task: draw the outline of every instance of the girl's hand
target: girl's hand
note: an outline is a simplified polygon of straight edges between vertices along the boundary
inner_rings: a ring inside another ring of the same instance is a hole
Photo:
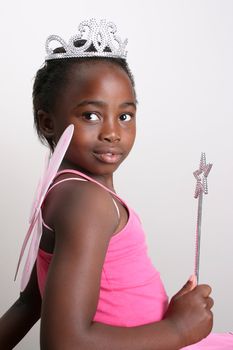
[[[214,303],[212,298],[210,297],[211,289],[208,285],[201,285],[195,286],[195,282],[192,277],[185,285],[171,300],[164,319],[169,320],[180,336],[182,346],[186,346],[197,342],[206,337],[211,331],[213,324],[213,316],[211,309]]]

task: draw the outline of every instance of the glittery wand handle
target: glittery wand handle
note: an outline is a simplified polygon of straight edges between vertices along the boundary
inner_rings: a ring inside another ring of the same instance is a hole
[[[199,169],[195,171],[193,173],[197,181],[195,191],[194,197],[199,199],[198,200],[197,222],[196,228],[195,243],[195,261],[194,274],[196,275],[197,279],[197,284],[199,281],[200,259],[200,254],[201,234],[202,212],[203,197],[203,193],[208,195],[208,191],[207,178],[212,167],[212,164],[206,164],[206,158],[205,153],[201,153],[201,157]]]

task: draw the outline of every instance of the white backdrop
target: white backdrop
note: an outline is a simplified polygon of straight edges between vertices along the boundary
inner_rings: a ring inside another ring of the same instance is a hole
[[[31,90],[34,74],[43,62],[45,40],[49,34],[57,34],[67,39],[74,34],[80,21],[89,17],[106,18],[117,23],[121,37],[129,37],[128,59],[135,76],[139,102],[138,115],[138,133],[136,145],[131,155],[116,175],[117,191],[140,213],[146,229],[151,258],[161,273],[169,295],[173,295],[184,283],[193,271],[195,221],[197,203],[193,196],[195,182],[192,173],[198,166],[201,150],[206,152],[208,160],[215,164],[209,178],[209,195],[204,198],[203,229],[201,259],[201,281],[211,284],[215,301],[215,331],[232,331],[233,291],[232,273],[233,259],[233,214],[232,209],[233,187],[232,183],[233,165],[232,157],[233,151],[233,98],[233,0],[155,0],[139,2],[120,0],[111,2],[106,0],[92,1],[22,1],[1,3],[1,63],[0,68],[1,88],[1,220],[2,226],[0,252],[1,286],[0,313],[4,312],[18,296],[19,282],[12,283],[20,247],[27,227],[27,219],[34,188],[42,168],[45,151],[37,139],[32,124]],[[38,325],[16,349],[22,350],[39,349]]]

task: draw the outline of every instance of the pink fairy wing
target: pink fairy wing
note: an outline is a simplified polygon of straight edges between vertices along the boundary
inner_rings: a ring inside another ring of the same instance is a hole
[[[66,129],[59,140],[53,153],[51,157],[47,168],[43,176],[38,185],[37,190],[30,217],[30,224],[22,246],[18,262],[16,271],[15,278],[16,279],[18,272],[26,247],[31,236],[32,236],[31,242],[28,253],[24,268],[22,275],[21,284],[21,290],[24,290],[29,280],[34,263],[35,263],[39,246],[42,230],[41,206],[43,202],[50,185],[56,174],[59,168],[63,158],[67,150],[71,140],[75,126],[71,125],[66,128]]]
[[[32,236],[31,241],[26,260],[23,270],[21,280],[20,286],[20,290],[23,291],[27,285],[28,282],[31,274],[32,269],[36,260],[39,246],[42,233],[42,218],[41,211],[39,211],[39,213],[35,222],[34,223],[32,232]]]
[[[42,189],[42,185],[44,177],[45,177],[45,172],[46,174],[49,165],[50,157],[50,152],[48,152],[45,159],[44,165],[44,169],[41,177],[39,180],[35,193],[33,202],[31,208],[29,219],[29,223],[31,223],[33,219],[35,211],[38,206]]]

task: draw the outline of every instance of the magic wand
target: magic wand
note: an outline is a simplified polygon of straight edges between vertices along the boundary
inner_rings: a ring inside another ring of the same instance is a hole
[[[205,153],[201,153],[201,158],[200,162],[199,169],[193,172],[193,174],[196,179],[196,186],[195,191],[194,198],[198,198],[197,220],[195,242],[195,256],[194,273],[197,279],[197,284],[199,281],[200,259],[200,252],[201,234],[202,212],[203,198],[203,194],[208,194],[208,191],[207,178],[212,167],[212,164],[206,164],[206,158]]]

